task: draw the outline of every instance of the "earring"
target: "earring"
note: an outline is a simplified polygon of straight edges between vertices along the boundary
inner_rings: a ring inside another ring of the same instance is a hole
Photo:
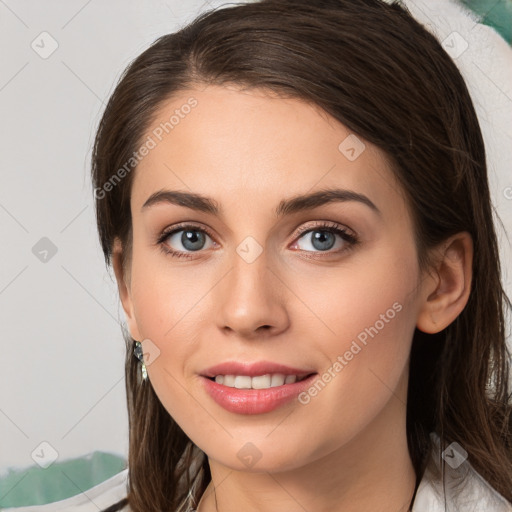
[[[140,341],[135,341],[134,355],[138,358],[141,363],[142,382],[147,380],[147,372],[146,367],[144,361],[142,345]]]

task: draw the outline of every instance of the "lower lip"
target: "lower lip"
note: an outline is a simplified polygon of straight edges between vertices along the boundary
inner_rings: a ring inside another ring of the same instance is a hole
[[[272,411],[295,398],[302,392],[309,388],[318,374],[314,374],[301,381],[290,384],[286,384],[265,389],[241,389],[225,386],[217,383],[209,378],[201,376],[206,390],[216,403],[228,411],[240,414],[260,414]]]

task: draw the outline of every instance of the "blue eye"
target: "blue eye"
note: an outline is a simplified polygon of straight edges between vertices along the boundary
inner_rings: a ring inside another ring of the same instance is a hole
[[[164,232],[158,241],[165,253],[169,254],[174,257],[190,257],[193,255],[179,250],[173,250],[168,248],[169,245],[173,245],[178,242],[182,244],[186,251],[197,252],[204,248],[205,241],[206,237],[210,238],[208,231],[203,228],[199,228],[192,225],[185,225],[173,229],[172,231]],[[170,243],[163,243],[170,240],[174,240]]]
[[[311,228],[301,228],[299,240],[303,238],[310,242],[311,246],[317,251],[312,251],[305,249],[309,252],[327,252],[327,251],[336,253],[345,250],[346,246],[350,247],[358,242],[357,238],[344,229],[335,224],[324,223]],[[330,251],[336,243],[336,237],[342,238],[341,249]],[[303,248],[299,247],[299,249],[304,250]],[[310,235],[307,237],[304,235]]]
[[[343,252],[347,250],[358,243],[358,238],[341,227],[337,224],[324,222],[313,227],[302,227],[295,239],[300,240],[309,234],[309,240],[314,250],[305,249],[299,246],[300,250],[306,252],[335,254]],[[157,242],[164,253],[172,257],[181,258],[194,258],[193,253],[205,249],[205,243],[209,237],[210,240],[214,237],[207,229],[192,225],[182,225],[173,228],[172,230],[167,230],[162,233]],[[336,237],[342,238],[341,249],[333,250],[332,249],[336,242]],[[181,243],[184,250],[169,248]],[[296,241],[293,246],[297,245]],[[214,246],[216,242],[212,242]]]

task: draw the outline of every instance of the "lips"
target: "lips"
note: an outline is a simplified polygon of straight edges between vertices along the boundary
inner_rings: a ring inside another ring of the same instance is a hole
[[[296,375],[298,379],[302,378],[316,372],[311,368],[302,368],[292,367],[277,363],[266,361],[262,361],[251,363],[244,363],[237,361],[228,361],[211,367],[201,372],[201,376],[209,378],[214,378],[218,375],[224,375],[247,376],[253,377],[270,374]]]
[[[250,415],[268,413],[296,399],[298,395],[306,390],[314,382],[318,375],[315,371],[311,369],[292,367],[281,364],[264,361],[253,363],[227,362],[213,366],[203,371],[201,375],[201,381],[204,389],[211,398],[220,406],[233,413]],[[279,380],[274,387],[266,387],[262,389],[242,389],[221,384],[224,378],[216,379],[221,382],[215,382],[215,377],[222,376],[232,379],[236,375],[235,380],[250,380],[260,376],[267,375],[280,375]],[[290,377],[295,375],[299,380]],[[290,382],[285,382],[288,377]]]
[[[227,411],[238,414],[250,415],[267,413],[296,400],[296,406],[302,407],[297,399],[299,395],[307,390],[314,382],[318,378],[318,374],[314,373],[308,377],[298,382],[291,383],[265,389],[239,389],[225,386],[214,381],[206,377],[201,377],[201,382],[206,393],[219,405]]]

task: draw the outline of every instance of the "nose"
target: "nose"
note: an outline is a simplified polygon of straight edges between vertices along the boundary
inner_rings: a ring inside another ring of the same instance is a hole
[[[235,253],[232,259],[232,266],[216,288],[215,303],[218,309],[216,317],[219,329],[246,339],[273,336],[285,330],[289,324],[288,313],[285,306],[287,293],[286,288],[275,269],[270,267],[271,261],[264,249],[259,256],[253,261]]]

